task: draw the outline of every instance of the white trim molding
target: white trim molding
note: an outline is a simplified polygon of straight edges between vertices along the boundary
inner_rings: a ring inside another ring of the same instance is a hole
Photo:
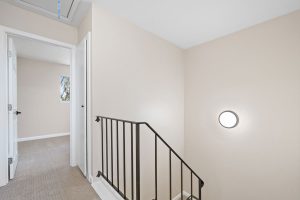
[[[102,177],[99,178],[101,179],[96,182],[92,183],[92,186],[94,190],[95,190],[99,197],[101,197],[102,200],[123,200],[123,198],[118,194],[120,193],[116,192],[114,188],[113,189],[111,185]]]
[[[71,83],[70,119],[70,141],[70,165],[73,167],[77,165],[76,158],[76,137],[77,109],[76,100],[77,98],[75,73],[76,71],[76,61],[75,57],[76,49],[76,45],[66,43],[51,39],[35,34],[30,33],[7,27],[0,25],[0,128],[1,132],[0,137],[0,187],[8,183],[8,114],[8,84],[7,80],[8,76],[7,65],[7,37],[11,35],[23,38],[28,38],[38,40],[47,43],[51,45],[59,46],[70,49],[72,53],[72,58],[70,71]],[[87,143],[88,147],[88,151],[87,160],[89,173],[91,173],[92,166],[90,165],[92,164],[91,131],[91,100],[90,95],[91,97],[91,85],[90,80],[88,80],[87,87],[88,96],[87,107],[87,129],[88,139]],[[27,138],[19,138],[18,141],[26,141],[40,139],[49,138],[50,134],[45,136],[39,136]],[[88,68],[88,79],[90,79],[90,55],[89,55]],[[51,137],[56,137],[60,136],[67,135],[66,133],[59,133],[59,135],[51,134]],[[87,174],[87,180],[91,175],[92,174]],[[91,38],[91,34],[89,32],[88,37]],[[89,54],[90,54],[91,49],[89,47]],[[89,44],[91,43],[89,40]]]
[[[95,183],[94,182],[94,180],[93,176],[90,175],[88,179],[88,180],[90,183],[91,184]]]
[[[66,133],[57,133],[44,135],[34,136],[32,137],[18,138],[18,142],[30,141],[35,140],[44,139],[58,137],[67,136],[71,134],[68,132]]]
[[[190,194],[188,192],[184,191],[182,192],[185,200],[186,198],[190,197]],[[172,200],[180,200],[181,198],[181,193],[179,193],[179,194],[175,196]]]
[[[8,183],[8,121],[8,85],[7,78],[8,74],[7,69],[7,39],[9,35],[12,35],[23,38],[28,38],[37,40],[48,43],[51,45],[60,46],[70,49],[72,52],[71,73],[70,76],[72,80],[76,66],[75,59],[75,45],[62,42],[38,35],[30,33],[7,27],[0,25],[0,84],[0,94],[0,129],[1,127],[0,142],[0,186],[4,185]],[[76,91],[75,84],[71,84],[72,96],[70,103],[70,166],[76,166],[75,138],[76,122],[76,106],[75,102],[76,98]],[[37,139],[36,137],[32,139]]]
[[[92,177],[92,122],[92,111],[91,107],[92,103],[91,98],[92,100],[91,89],[91,32],[88,32],[86,36],[87,44],[87,67],[86,71],[87,77],[86,75],[87,82],[86,89],[87,87],[86,95],[87,103],[86,101],[87,106],[87,110],[86,111],[87,115],[86,121],[87,119],[86,127],[87,125],[87,134],[86,132],[87,138],[87,177]],[[93,179],[91,178],[89,178],[89,182],[92,183],[93,183]]]
[[[123,200],[123,198],[119,195],[118,191],[117,193],[113,187],[102,177],[100,177],[100,179],[95,182],[91,184],[93,188],[101,199],[104,200]],[[185,191],[182,192],[185,200],[187,198],[191,195],[187,192]],[[180,200],[181,198],[181,193],[177,194],[172,200]]]
[[[7,36],[5,32],[5,28],[2,26],[0,26],[0,131],[1,129],[0,138],[0,187],[6,185],[8,182],[8,79],[7,56]]]

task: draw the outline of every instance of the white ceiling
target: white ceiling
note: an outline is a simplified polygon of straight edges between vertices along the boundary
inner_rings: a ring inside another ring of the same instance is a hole
[[[254,25],[271,19],[291,12],[300,9],[300,0],[97,0],[106,8],[116,14],[124,17],[139,26],[183,48],[188,48],[226,35]]]
[[[92,0],[61,0],[61,16],[62,17],[58,18],[58,0],[2,0],[14,5],[31,11],[40,14],[57,20],[71,25],[78,26],[82,20],[89,8],[90,8]]]
[[[40,41],[27,38],[16,37],[12,36],[16,49],[18,58],[19,57],[27,58],[31,59],[49,62],[67,65],[70,66],[71,62],[71,50],[69,49],[58,46],[53,45],[49,43],[42,42]]]
[[[104,7],[116,14],[126,18],[140,27],[161,37],[169,41],[182,48],[188,48],[229,34],[249,27],[276,17],[284,15],[294,11],[300,9],[300,0],[95,0],[100,2]],[[79,25],[91,5],[91,0],[61,0],[62,8],[62,17],[58,20],[57,13],[57,0],[2,0],[32,11],[75,26]]]

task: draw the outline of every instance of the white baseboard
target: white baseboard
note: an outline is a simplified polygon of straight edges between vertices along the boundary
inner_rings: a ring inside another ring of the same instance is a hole
[[[184,191],[182,192],[185,200],[187,198],[191,195],[187,192],[185,191]],[[181,198],[181,193],[179,193],[179,194],[175,196],[172,200],[180,200]]]
[[[18,138],[18,142],[29,141],[43,139],[58,137],[70,135],[69,131],[68,133],[59,133],[44,135],[30,137],[22,138]]]
[[[106,181],[102,176],[99,181],[92,183],[92,186],[98,195],[103,200],[123,200],[123,199]],[[180,200],[181,198],[181,193],[177,194],[172,200]],[[183,195],[185,198],[185,199],[189,197],[190,195],[188,192],[184,191],[183,190]]]
[[[92,186],[98,195],[103,200],[124,200],[106,181],[101,177],[99,181],[93,183]]]
[[[93,176],[90,175],[88,178],[88,180],[92,185],[94,181],[93,179]]]

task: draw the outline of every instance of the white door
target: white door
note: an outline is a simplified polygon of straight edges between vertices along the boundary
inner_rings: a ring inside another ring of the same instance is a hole
[[[20,113],[21,114],[18,110],[17,105],[17,57],[15,48],[14,43],[12,38],[8,38],[8,66],[9,78],[8,76],[9,84],[9,100],[8,98],[9,104],[9,138],[8,136],[9,142],[8,154],[9,164],[9,179],[13,179],[14,177],[18,161],[18,157],[17,136],[17,117]]]
[[[76,102],[78,114],[77,117],[76,144],[77,159],[77,163],[80,169],[85,176],[87,176],[87,119],[87,71],[88,45],[88,41],[86,37],[77,45],[76,56],[76,68],[77,74],[76,79],[77,77],[76,87],[77,97]]]

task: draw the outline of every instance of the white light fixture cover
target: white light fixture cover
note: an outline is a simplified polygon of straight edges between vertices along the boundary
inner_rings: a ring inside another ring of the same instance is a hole
[[[222,112],[219,116],[219,122],[223,127],[228,128],[233,128],[237,126],[239,122],[239,120],[238,116],[235,112],[231,111],[226,111]]]

